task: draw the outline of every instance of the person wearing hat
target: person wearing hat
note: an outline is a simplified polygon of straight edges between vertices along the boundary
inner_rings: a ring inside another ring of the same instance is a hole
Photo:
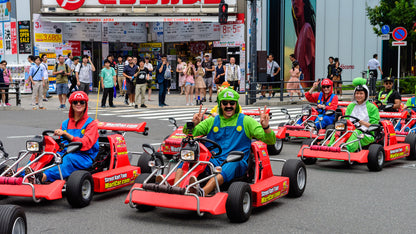
[[[385,77],[384,80],[383,85],[385,89],[377,95],[377,100],[382,104],[380,105],[384,106],[388,104],[394,104],[392,108],[384,109],[385,112],[396,112],[400,109],[401,103],[401,96],[397,91],[393,89],[394,79],[394,77]]]
[[[202,112],[202,105],[198,113],[195,114],[192,120],[194,124],[193,135],[197,136],[204,135],[209,139],[214,141],[222,147],[222,153],[209,160],[215,166],[220,166],[225,160],[231,151],[241,151],[245,153],[244,157],[241,161],[229,163],[223,165],[221,174],[216,176],[219,184],[230,181],[234,178],[243,176],[247,169],[248,165],[247,161],[250,155],[251,141],[254,138],[264,142],[269,145],[275,144],[276,140],[276,136],[269,126],[269,116],[266,112],[266,105],[263,112],[259,107],[260,117],[259,122],[249,116],[240,113],[239,94],[232,89],[226,88],[218,94],[218,104],[219,114],[213,118],[208,118],[203,121],[206,110]],[[195,187],[190,191],[202,196],[213,191],[216,185],[215,178],[211,178],[203,188]],[[180,167],[176,172],[175,181],[179,180],[184,173]],[[190,184],[196,182],[197,178],[192,176],[189,181]],[[189,131],[185,125],[184,134]],[[156,178],[156,181],[160,181],[160,178]]]
[[[348,105],[345,114],[360,119],[359,123],[360,127],[356,128],[350,137],[346,142],[346,147],[349,152],[354,152],[359,149],[359,145],[364,146],[368,145],[374,142],[374,136],[366,131],[371,124],[379,124],[380,118],[379,111],[376,105],[375,105],[369,101],[369,90],[366,84],[366,80],[360,77],[353,80],[353,85],[356,86],[352,102]],[[335,141],[335,133],[329,142],[331,146]],[[361,134],[363,134],[363,138],[358,141],[360,142],[356,141]],[[350,119],[347,116],[346,119]]]
[[[202,62],[202,66],[205,70],[205,74],[204,78],[205,84],[208,89],[209,95],[209,102],[212,102],[212,97],[213,89],[212,91],[213,81],[213,71],[215,71],[215,67],[212,61],[211,59],[210,61],[210,56],[207,52],[204,56],[204,61]],[[205,102],[206,100],[206,92],[204,92],[202,101]]]
[[[325,115],[325,111],[331,110],[335,111],[338,106],[338,96],[333,93],[333,82],[327,78],[322,80],[321,85],[322,91],[314,93],[312,92],[317,88],[319,84],[319,80],[313,83],[312,87],[309,91],[305,93],[305,96],[308,101],[313,103],[317,103],[318,113],[319,111],[319,117],[324,117],[319,124],[319,118],[315,118],[315,125],[317,129],[325,128],[327,126],[334,123],[334,115]]]
[[[76,152],[68,154],[63,158],[63,161],[60,167],[61,172],[64,179],[70,176],[73,171],[90,168],[95,158],[98,153],[99,147],[98,139],[99,135],[98,130],[98,123],[88,116],[88,95],[82,91],[75,91],[69,98],[70,107],[69,112],[69,118],[62,123],[61,128],[54,131],[54,135],[59,136],[63,144],[67,144],[69,142],[82,142],[82,148]],[[45,170],[43,174],[36,174],[37,179],[42,182],[48,181],[52,182],[60,179],[59,167],[52,167],[52,168]],[[57,152],[62,155],[66,150],[65,148],[63,151]],[[67,139],[63,138],[64,135]]]

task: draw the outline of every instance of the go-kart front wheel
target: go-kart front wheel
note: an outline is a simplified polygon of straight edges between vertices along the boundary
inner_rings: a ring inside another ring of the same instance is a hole
[[[12,205],[3,205],[1,206],[0,207],[0,233],[12,234],[23,234],[27,233],[27,223],[25,214],[23,210],[20,206]]]
[[[231,222],[237,223],[241,223],[247,221],[251,215],[252,207],[252,192],[250,187],[248,183],[242,182],[235,182],[230,185],[228,192],[228,197],[226,203],[226,210],[227,216]]]
[[[139,166],[141,170],[141,173],[152,173],[152,169],[153,170],[149,165],[149,161],[153,160],[152,159],[152,156],[145,152],[139,157],[137,164],[138,168]],[[163,158],[159,153],[155,153],[155,159],[154,159],[156,167],[157,166],[163,166]],[[156,174],[162,174],[162,171],[161,171]]]
[[[317,162],[317,158],[303,157],[300,159],[305,163],[303,164],[310,165],[315,164]],[[306,145],[307,146],[311,146],[311,145],[313,141],[313,139],[307,139],[303,141],[302,146]]]
[[[276,141],[274,145],[267,145],[267,148],[269,155],[276,155],[280,154],[281,151],[283,147],[283,140],[281,139],[276,139]]]
[[[383,167],[384,163],[384,159],[385,155],[384,154],[384,150],[382,146],[378,144],[373,144],[369,146],[368,161],[367,166],[370,171],[381,171]]]
[[[70,205],[75,208],[82,208],[88,206],[91,201],[93,196],[94,190],[93,180],[91,174],[86,171],[80,170],[72,173],[68,179],[66,189],[66,194],[67,200]]]
[[[141,205],[136,204],[136,209],[142,212],[150,211],[151,210],[155,209],[155,206]],[[150,173],[142,173],[135,179],[135,183],[138,183],[143,184],[145,180],[149,177]],[[155,178],[154,176],[147,181],[150,183],[155,183]]]
[[[291,197],[301,197],[306,187],[307,177],[306,167],[302,161],[295,159],[288,159],[284,164],[282,170],[282,176],[290,178],[289,179],[289,189],[288,196]]]

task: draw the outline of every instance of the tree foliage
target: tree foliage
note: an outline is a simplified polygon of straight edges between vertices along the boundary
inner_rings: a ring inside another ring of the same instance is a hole
[[[397,27],[401,26],[406,28],[408,33],[407,41],[412,42],[416,42],[416,0],[380,0],[380,4],[372,8],[367,5],[366,8],[367,15],[370,21],[370,24],[374,26],[373,29],[377,35],[381,35],[381,27],[384,25],[390,25],[391,30]]]

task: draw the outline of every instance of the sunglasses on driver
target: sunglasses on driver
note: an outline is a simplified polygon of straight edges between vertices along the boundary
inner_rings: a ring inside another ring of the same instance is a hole
[[[79,105],[84,105],[87,103],[84,101],[73,101],[72,104],[74,105],[81,104]]]
[[[222,105],[227,106],[229,104],[232,106],[236,105],[236,101],[221,101]]]

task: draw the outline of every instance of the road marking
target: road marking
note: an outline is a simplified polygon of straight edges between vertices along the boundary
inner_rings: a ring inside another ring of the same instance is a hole
[[[25,136],[8,136],[7,138],[13,139],[22,138],[30,138],[36,136],[34,135],[29,135]]]

